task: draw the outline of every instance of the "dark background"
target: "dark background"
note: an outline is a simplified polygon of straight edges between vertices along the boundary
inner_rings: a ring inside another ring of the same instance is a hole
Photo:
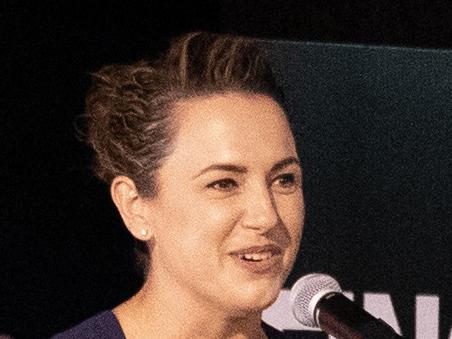
[[[426,330],[434,324],[421,321],[415,324],[416,295],[434,295],[440,299],[440,312],[428,309],[433,318],[438,317],[441,323],[440,338],[447,338],[452,320],[452,296],[450,286],[452,279],[452,230],[450,226],[452,195],[452,51],[329,44],[276,42],[272,41],[269,48],[277,74],[281,77],[289,114],[293,117],[304,173],[304,189],[307,213],[300,255],[287,284],[289,286],[301,275],[307,272],[325,272],[336,277],[344,289],[352,291],[358,304],[363,303],[363,294],[377,292],[389,295],[402,333],[407,338],[415,338],[415,325]],[[418,339],[437,339],[437,335],[416,333]]]
[[[129,296],[138,288],[140,281],[133,268],[132,240],[122,226],[108,196],[108,190],[93,177],[90,170],[90,151],[76,138],[75,127],[76,117],[83,112],[83,98],[89,83],[89,73],[106,63],[127,62],[156,55],[167,46],[168,39],[184,32],[198,30],[233,33],[271,39],[432,48],[452,48],[452,6],[449,1],[380,1],[370,4],[360,1],[344,1],[333,4],[326,1],[149,1],[145,4],[126,2],[118,3],[99,1],[90,3],[66,1],[21,5],[16,2],[3,3],[0,14],[4,46],[2,80],[3,106],[1,112],[1,161],[2,187],[0,251],[0,333],[9,333],[19,338],[41,338],[72,325],[102,309],[114,306]],[[339,241],[349,241],[350,231],[339,237]],[[441,257],[440,265],[450,265],[450,260]],[[444,219],[434,220],[444,225]]]

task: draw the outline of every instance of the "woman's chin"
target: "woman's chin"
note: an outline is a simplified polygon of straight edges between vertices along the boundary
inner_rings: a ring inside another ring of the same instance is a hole
[[[255,312],[262,311],[275,302],[279,295],[282,286],[274,281],[271,283],[249,283],[235,288],[233,295],[226,300],[230,305],[234,305],[235,309],[251,312]]]

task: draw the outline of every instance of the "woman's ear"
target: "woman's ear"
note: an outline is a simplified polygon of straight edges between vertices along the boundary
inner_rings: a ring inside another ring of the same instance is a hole
[[[143,241],[151,240],[152,235],[151,228],[146,216],[148,215],[149,204],[146,203],[146,200],[139,195],[133,180],[125,176],[118,176],[113,179],[110,189],[112,198],[126,226],[131,234],[136,238]]]

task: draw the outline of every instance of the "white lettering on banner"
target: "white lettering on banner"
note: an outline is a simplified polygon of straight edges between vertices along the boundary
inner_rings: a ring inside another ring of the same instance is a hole
[[[437,296],[433,296],[418,295],[416,298],[416,339],[433,338],[439,338],[439,299]]]
[[[416,313],[413,317],[416,339],[439,339],[439,297],[434,295],[416,295]],[[318,331],[318,329],[314,329],[301,325],[295,318],[292,313],[290,305],[290,290],[284,290],[281,291],[279,296],[275,303],[263,312],[262,318],[265,322],[274,327],[281,330],[291,330]],[[390,325],[397,332],[402,335],[394,309],[390,295],[386,293],[375,293],[367,292],[363,294],[363,307],[374,316],[382,319]],[[353,293],[349,292],[344,292],[345,296],[353,301]],[[449,334],[449,339],[452,339],[452,327]],[[330,339],[335,337],[329,336]]]
[[[363,308],[375,317],[383,319],[386,323],[390,325],[398,334],[401,334],[400,327],[398,323],[397,319],[391,299],[389,294],[377,293],[363,293]]]

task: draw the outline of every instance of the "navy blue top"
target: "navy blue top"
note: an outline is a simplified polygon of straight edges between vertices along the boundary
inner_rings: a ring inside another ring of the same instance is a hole
[[[50,339],[126,339],[118,320],[112,311],[108,310],[98,314],[84,321],[78,325],[64,332],[55,335]],[[269,339],[274,339],[285,338],[284,334],[276,329],[262,322],[262,326],[265,333]]]
[[[98,314],[86,320],[74,327],[64,332],[55,335],[50,339],[122,339],[126,339],[118,320],[112,311],[108,310]]]

